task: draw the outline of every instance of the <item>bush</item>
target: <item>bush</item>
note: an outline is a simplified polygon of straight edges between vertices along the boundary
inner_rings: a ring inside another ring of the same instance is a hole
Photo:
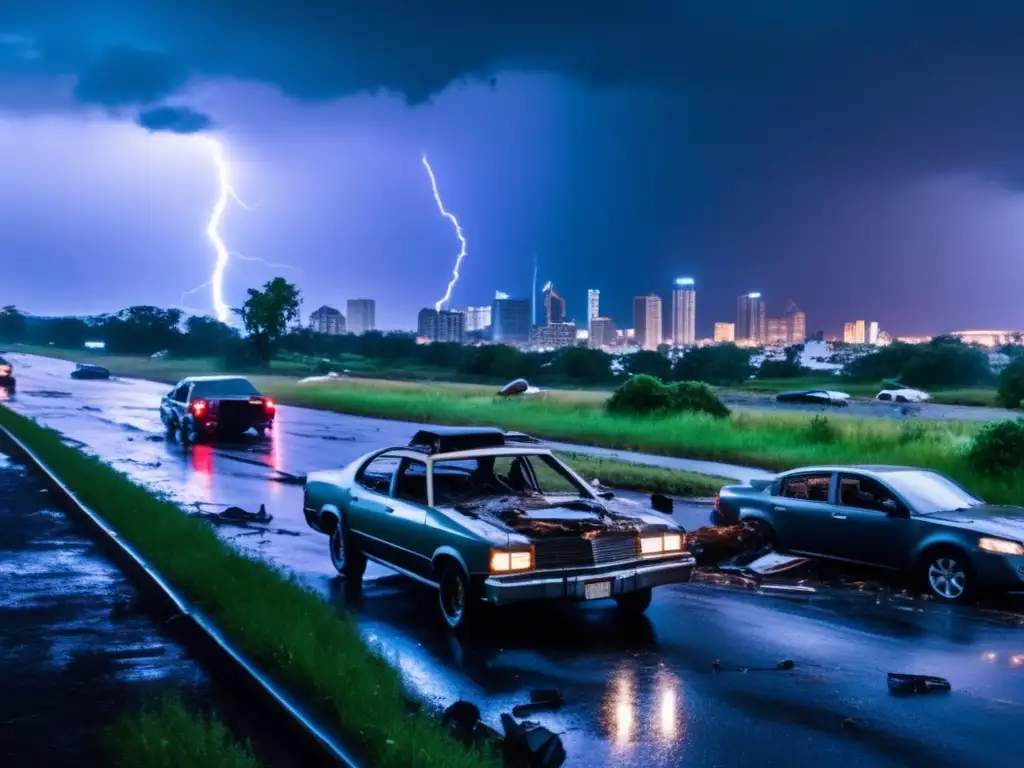
[[[810,422],[807,429],[809,441],[813,443],[833,443],[837,442],[839,438],[839,434],[838,430],[835,426],[826,416],[820,415],[816,415]]]
[[[679,382],[672,385],[666,385],[655,377],[643,374],[633,376],[616,390],[608,402],[606,408],[609,413],[621,415],[642,416],[679,412],[692,412],[705,413],[717,417],[729,416],[729,410],[717,397],[709,387],[698,382]]]
[[[1015,361],[1006,367],[1000,374],[996,400],[998,405],[1005,408],[1015,409],[1020,408],[1024,397],[1024,359]]]
[[[975,469],[985,473],[1002,474],[1024,470],[1024,418],[999,422],[987,425],[976,436],[967,455],[968,460]]]

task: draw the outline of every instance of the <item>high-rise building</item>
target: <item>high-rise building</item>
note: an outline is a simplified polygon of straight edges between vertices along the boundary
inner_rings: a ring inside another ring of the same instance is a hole
[[[425,308],[420,310],[418,317],[418,326],[419,336],[434,342],[446,342],[463,343],[465,335],[464,321],[465,317],[461,311],[438,310],[431,308]]]
[[[853,344],[858,343],[856,333],[856,323],[848,322],[844,323],[843,340],[846,343]]]
[[[766,326],[765,305],[760,293],[754,292],[739,296],[737,300],[737,321],[735,331],[736,339],[756,343],[762,343],[766,335],[767,330]]]
[[[614,344],[616,339],[616,331],[613,320],[607,317],[595,317],[591,319],[589,343],[590,348],[601,348],[608,347]]]
[[[548,349],[554,349],[573,346],[576,344],[576,324],[571,322],[559,322],[557,323],[550,323],[544,326],[534,326],[531,331],[530,341],[532,346]]]
[[[375,318],[375,299],[351,299],[347,301],[348,323],[349,333],[360,334],[376,329]]]
[[[730,343],[735,341],[735,332],[736,328],[735,324],[726,322],[716,322],[714,325],[714,341],[718,343]]]
[[[492,323],[492,306],[467,307],[464,311],[465,319],[465,328],[466,332],[481,331],[490,327]]]
[[[634,302],[634,322],[635,340],[643,349],[656,350],[663,341],[662,300],[657,294],[649,294],[648,295],[635,297]]]
[[[345,333],[346,327],[345,317],[338,309],[324,305],[315,310],[310,316],[309,321],[309,328],[317,333],[330,334],[340,334]]]
[[[856,343],[860,344],[864,344],[866,340],[866,324],[864,320],[857,320],[855,323],[855,329]]]
[[[595,289],[589,289],[587,297],[588,316],[587,328],[591,331],[592,324],[592,320],[600,315],[599,309],[600,295],[600,291]]]
[[[508,294],[498,293],[492,305],[492,341],[499,343],[524,343],[529,341],[531,326],[531,301],[509,298]]]
[[[786,311],[787,337],[787,344],[792,345],[804,344],[806,341],[806,322],[805,315],[791,299],[787,304]]]
[[[877,345],[878,341],[879,325],[877,321],[871,321],[868,328],[868,332],[867,343],[871,345]]]
[[[565,322],[566,308],[566,303],[564,298],[554,290],[553,284],[549,282],[544,286],[545,306],[545,324],[548,325]]]
[[[788,330],[788,326],[786,318],[768,318],[766,321],[766,330],[764,338],[760,341],[767,345],[787,345],[789,336]]]
[[[695,306],[696,296],[693,278],[678,278],[675,282],[675,286],[672,296],[672,342],[677,346],[693,345],[695,341]]]

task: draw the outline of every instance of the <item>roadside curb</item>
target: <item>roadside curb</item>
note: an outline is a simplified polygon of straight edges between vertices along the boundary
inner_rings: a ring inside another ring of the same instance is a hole
[[[288,736],[314,764],[363,768],[350,751],[340,744],[334,735],[320,724],[289,694],[265,675],[197,608],[193,606],[164,579],[133,546],[121,539],[118,533],[99,515],[83,503],[69,487],[26,445],[0,424],[0,447],[13,458],[27,464],[43,477],[45,486],[60,496],[63,508],[85,527],[120,569],[147,595],[157,598],[172,613],[167,623],[173,623],[175,631],[180,631],[194,651],[200,653],[212,673],[228,676],[254,696],[253,702],[288,729]]]

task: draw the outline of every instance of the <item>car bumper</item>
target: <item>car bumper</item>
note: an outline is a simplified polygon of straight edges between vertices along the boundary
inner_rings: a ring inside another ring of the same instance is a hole
[[[977,552],[973,560],[973,564],[978,578],[978,586],[1013,591],[1024,591],[1024,556],[1007,556],[984,552]]]
[[[585,585],[600,582],[610,582],[609,598],[647,588],[689,581],[696,561],[691,555],[665,560],[615,566],[608,568],[595,568],[584,571],[575,570],[570,573],[547,572],[519,574],[506,576],[492,576],[486,579],[483,586],[485,599],[496,606],[533,601],[556,600],[580,601],[588,599]]]

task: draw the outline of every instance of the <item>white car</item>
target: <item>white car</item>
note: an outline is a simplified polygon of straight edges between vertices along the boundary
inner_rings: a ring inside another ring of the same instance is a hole
[[[928,401],[932,399],[929,394],[920,390],[908,388],[899,388],[897,389],[886,389],[881,391],[877,394],[875,399],[880,401],[904,403],[919,403]]]

